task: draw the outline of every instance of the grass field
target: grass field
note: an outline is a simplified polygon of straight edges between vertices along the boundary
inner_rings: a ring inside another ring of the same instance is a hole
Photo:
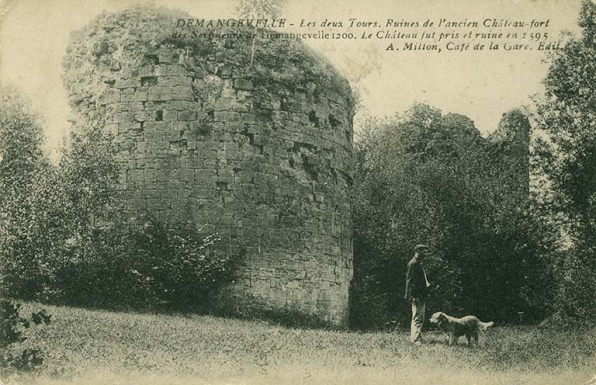
[[[426,333],[427,344],[420,347],[410,346],[406,332],[386,332],[364,333],[291,329],[265,323],[209,317],[121,313],[29,304],[23,305],[23,313],[45,308],[52,316],[52,324],[35,328],[26,344],[39,347],[48,354],[43,370],[32,382],[36,384],[174,384],[477,384],[584,384],[596,375],[596,330],[582,332],[545,330],[534,327],[495,327],[481,338],[481,347],[472,349],[465,346],[447,347],[445,336],[436,332]]]

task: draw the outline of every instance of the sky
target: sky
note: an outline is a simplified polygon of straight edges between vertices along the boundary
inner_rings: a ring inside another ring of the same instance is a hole
[[[365,115],[381,117],[404,112],[415,102],[426,103],[443,111],[463,114],[473,120],[484,136],[495,130],[503,113],[530,104],[530,96],[542,91],[541,81],[548,70],[544,51],[472,51],[464,52],[386,51],[389,40],[358,40],[308,40],[304,42],[335,65],[352,83],[361,96],[361,106],[354,124],[357,131]],[[46,151],[55,154],[63,143],[62,137],[68,130],[69,107],[62,83],[62,59],[67,47],[69,32],[82,28],[102,11],[116,11],[135,4],[154,5],[183,10],[198,18],[230,18],[235,16],[235,0],[0,0],[0,79],[22,89],[42,118],[46,133]],[[377,21],[383,24],[388,19],[422,22],[426,20],[483,20],[487,18],[511,20],[549,20],[549,27],[540,31],[549,33],[549,39],[554,40],[561,30],[577,31],[576,21],[581,0],[371,0],[288,0],[282,16],[297,26],[302,19],[319,23],[325,19],[346,21],[352,17],[362,21]],[[343,27],[340,31],[361,35],[362,29]],[[286,33],[297,29],[287,28]]]

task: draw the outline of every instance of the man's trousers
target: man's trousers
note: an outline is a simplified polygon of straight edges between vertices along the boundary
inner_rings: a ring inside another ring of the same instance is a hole
[[[416,298],[412,298],[412,312],[411,331],[410,340],[413,344],[422,340],[421,336],[423,323],[425,318],[425,311],[426,303],[425,299]]]

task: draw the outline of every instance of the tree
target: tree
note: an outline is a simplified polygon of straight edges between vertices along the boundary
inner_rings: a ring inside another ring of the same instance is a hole
[[[35,209],[38,205],[36,199],[40,192],[45,175],[52,172],[52,167],[43,154],[41,147],[43,136],[42,128],[28,101],[20,95],[19,91],[9,86],[0,86],[0,192],[0,263],[2,267],[3,285],[17,288],[11,283],[18,283],[22,295],[31,297],[38,289],[36,280],[44,266],[38,257],[40,239],[36,235],[36,216],[40,213]],[[7,294],[15,294],[9,290]]]
[[[549,285],[545,262],[540,257],[546,247],[540,235],[540,224],[532,217],[527,196],[520,195],[520,188],[514,188],[518,180],[512,177],[504,166],[505,158],[499,156],[492,143],[482,138],[470,119],[458,114],[442,114],[439,110],[423,105],[416,105],[402,116],[389,119],[369,121],[360,142],[356,145],[358,163],[355,178],[354,204],[355,220],[353,305],[352,320],[356,326],[377,325],[392,321],[407,323],[410,306],[402,299],[406,266],[416,243],[430,244],[434,257],[429,259],[427,272],[438,289],[433,292],[428,307],[456,314],[472,313],[499,321],[517,317],[517,312],[522,311],[535,320],[544,316],[540,309],[548,299]]]
[[[79,257],[86,258],[86,250],[90,249],[94,234],[94,229],[99,229],[103,225],[116,223],[124,219],[120,215],[123,203],[118,185],[121,169],[115,158],[115,147],[113,135],[99,127],[95,127],[72,135],[70,148],[65,150],[60,162],[60,184],[63,188],[68,207],[64,212],[72,241],[76,243],[82,253]]]
[[[59,282],[66,267],[85,256],[85,251],[98,249],[90,246],[95,240],[97,224],[115,212],[117,170],[108,150],[108,140],[103,140],[98,130],[89,130],[82,141],[73,140],[73,146],[65,152],[58,167],[51,164],[41,150],[43,131],[28,102],[13,88],[5,87],[0,89],[0,192],[0,267],[0,282],[5,295],[23,299],[54,300],[62,296],[65,282]]]
[[[561,257],[556,262],[561,283],[559,303],[562,314],[584,318],[596,315],[596,284],[593,277],[596,272],[596,24],[596,4],[588,0],[583,0],[577,25],[583,30],[580,38],[568,34],[563,48],[551,54],[549,58],[550,68],[544,81],[545,93],[537,102],[536,120],[538,133],[542,135],[534,144],[533,163],[535,173],[541,178],[543,190],[539,198],[548,220],[562,229],[561,246]]]
[[[579,23],[584,35],[580,38],[570,37],[563,49],[551,54],[549,71],[544,81],[546,94],[539,100],[536,117],[539,130],[546,134],[546,140],[541,139],[536,142],[536,171],[546,176],[551,184],[551,210],[565,215],[571,234],[577,242],[588,241],[596,236],[596,206],[594,201],[596,195],[596,27],[594,20],[596,5],[589,1],[583,1],[580,14]]]

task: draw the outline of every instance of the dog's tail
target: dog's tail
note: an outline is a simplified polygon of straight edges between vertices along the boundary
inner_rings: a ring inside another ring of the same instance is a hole
[[[492,321],[490,322],[485,323],[483,322],[479,322],[478,325],[479,329],[483,331],[487,331],[486,330],[494,325],[494,322]]]

